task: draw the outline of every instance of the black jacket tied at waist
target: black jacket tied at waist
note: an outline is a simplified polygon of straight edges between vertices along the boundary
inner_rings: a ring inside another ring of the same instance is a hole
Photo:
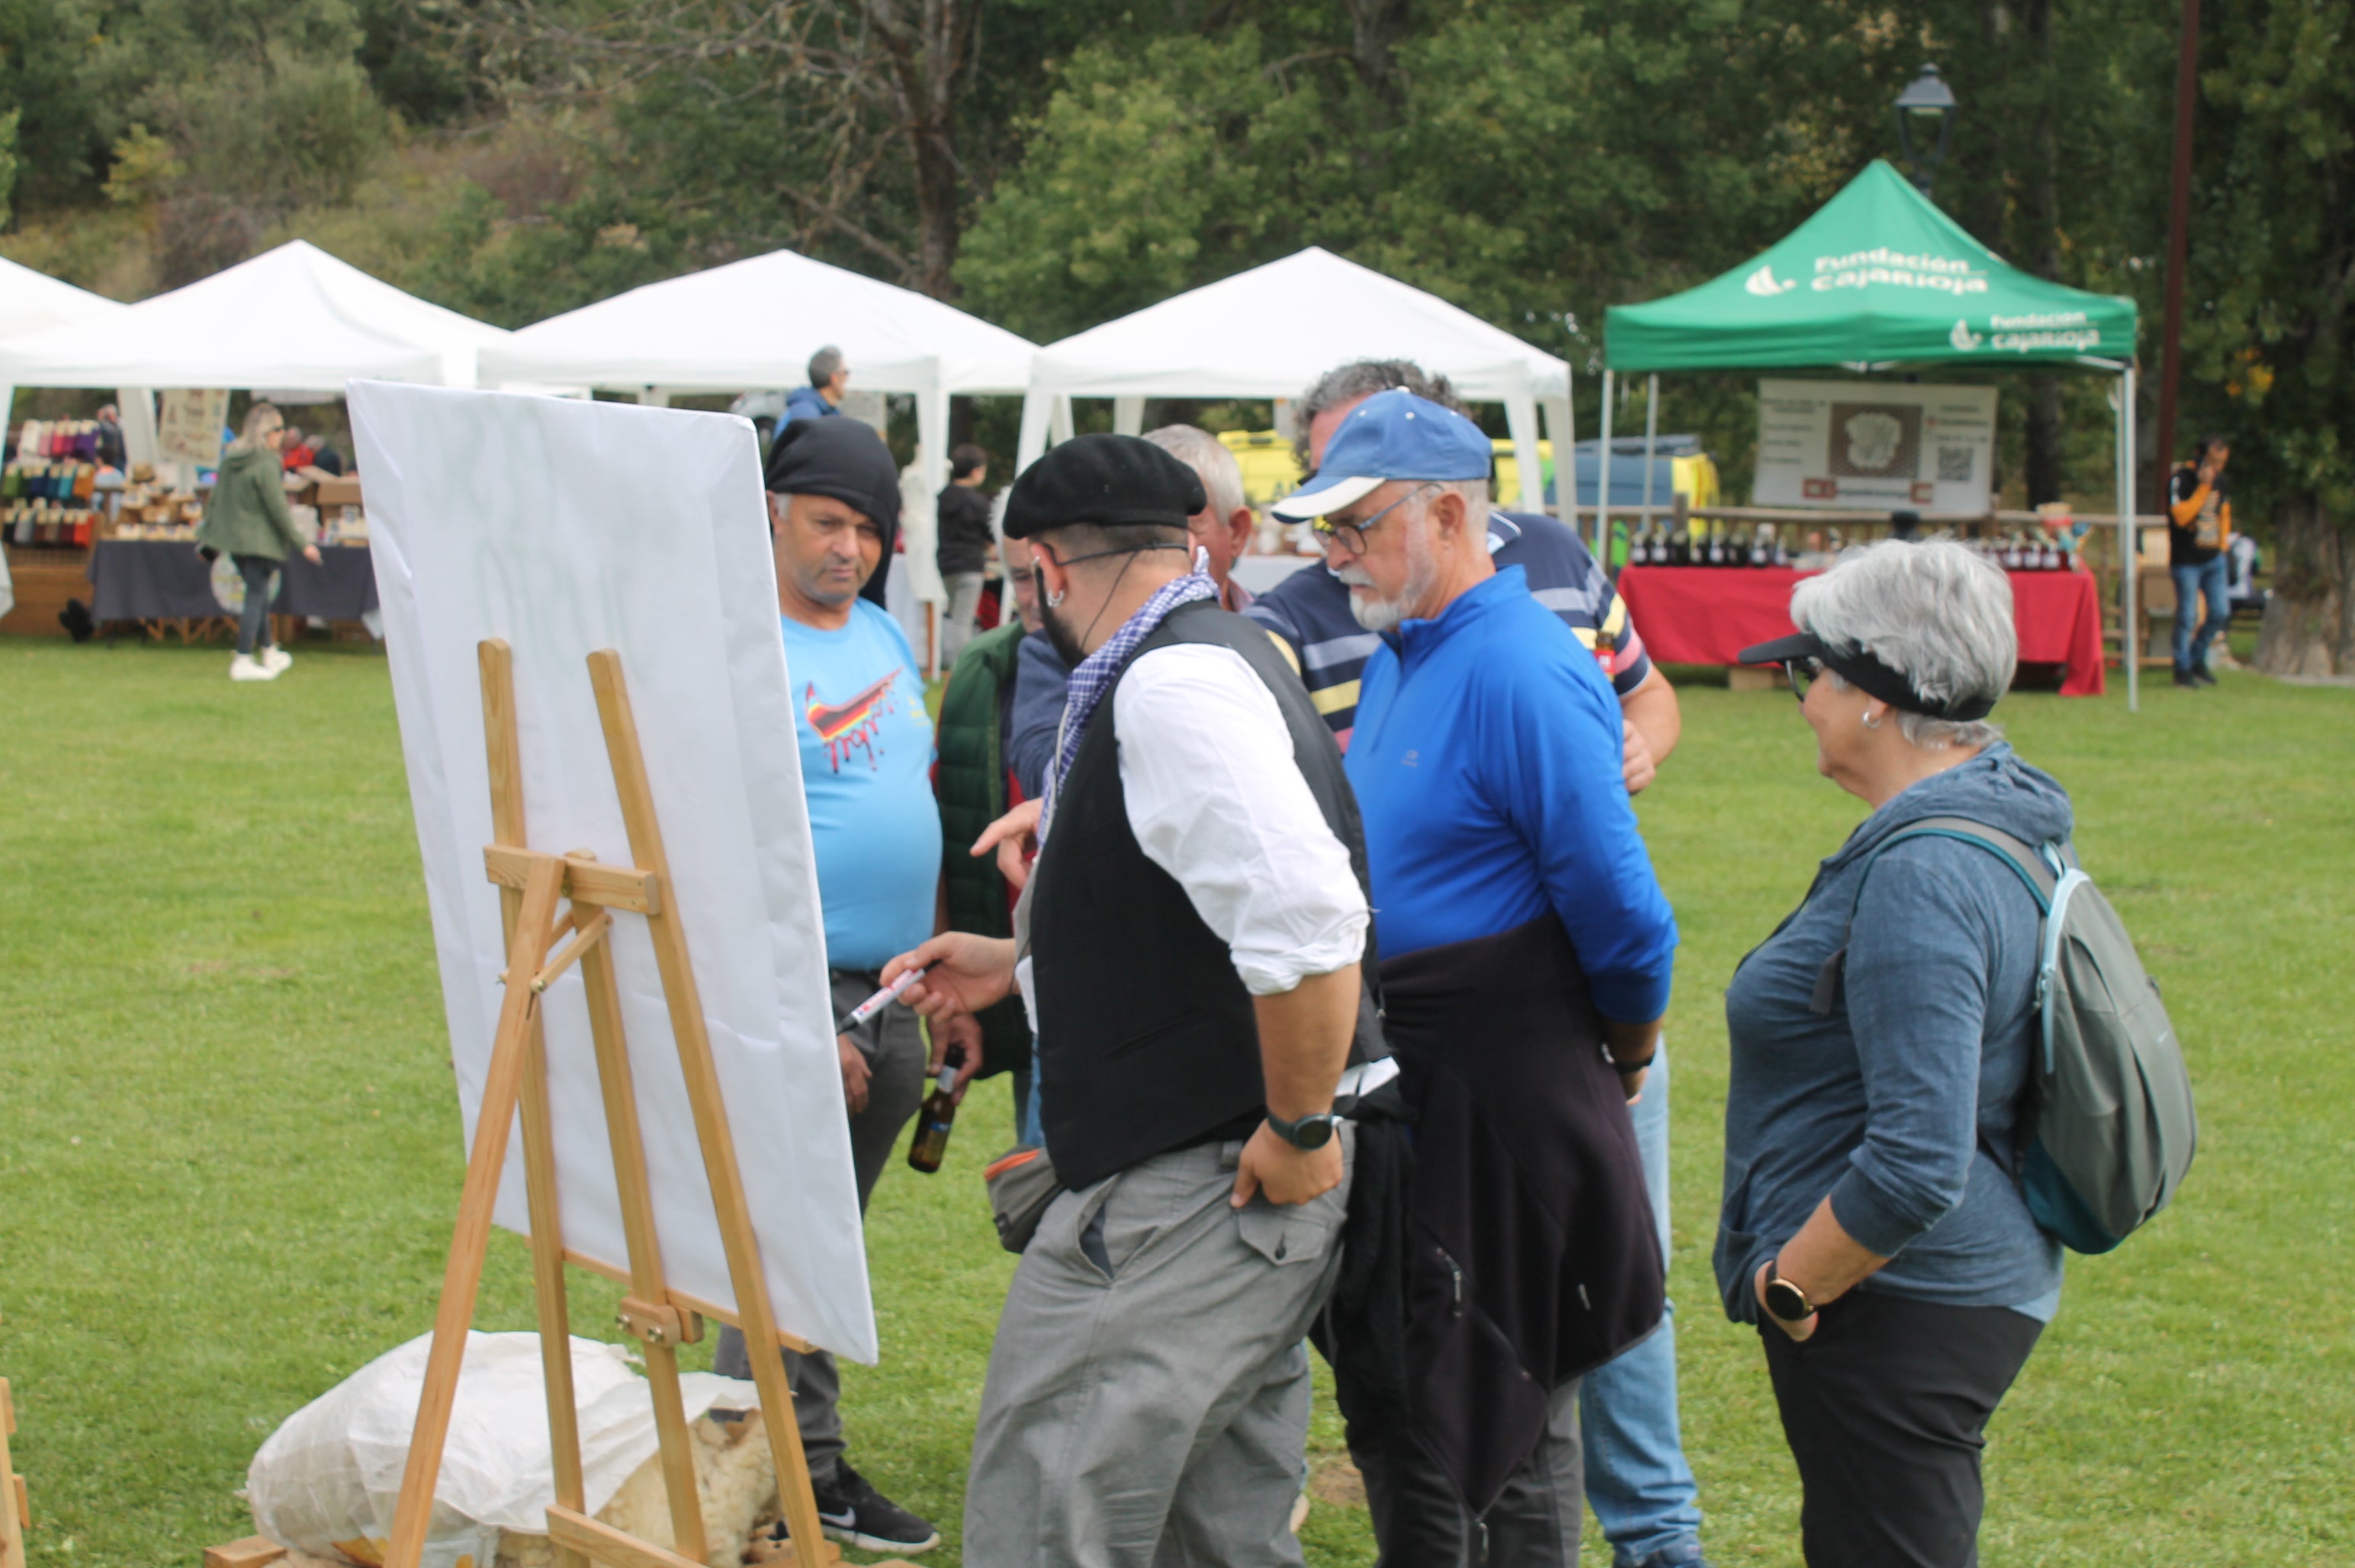
[[[1352,1423],[1398,1418],[1393,1393],[1401,1372],[1407,1419],[1475,1512],[1485,1512],[1545,1434],[1550,1392],[1647,1336],[1664,1313],[1664,1270],[1633,1126],[1578,961],[1559,923],[1550,915],[1502,933],[1390,958],[1380,967],[1389,1040],[1401,1063],[1401,1093],[1413,1132],[1395,1178],[1404,1224],[1353,1211],[1351,1242],[1401,1255],[1351,1299],[1339,1299],[1322,1328],[1345,1413]],[[1383,1326],[1399,1318],[1379,1300],[1387,1287],[1403,1294],[1403,1363]],[[1369,1139],[1360,1134],[1361,1183]]]

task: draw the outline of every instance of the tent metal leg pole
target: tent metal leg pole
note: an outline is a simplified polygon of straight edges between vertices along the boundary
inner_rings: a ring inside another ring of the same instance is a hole
[[[2120,467],[2118,489],[2118,506],[2122,533],[2123,612],[2127,629],[2126,662],[2129,713],[2138,712],[2138,677],[2145,631],[2138,615],[2139,533],[2135,516],[2135,413],[2137,378],[2131,362],[2123,372],[2117,442]]]
[[[1651,518],[1650,509],[1655,500],[1655,466],[1657,454],[1658,380],[1657,373],[1647,375],[1645,465],[1643,483],[1643,504],[1646,509],[1645,521],[1647,525]]]
[[[1607,368],[1604,374],[1603,387],[1594,539],[1593,549],[1598,560],[1606,560],[1602,542],[1607,531],[1611,477],[1614,376]]]

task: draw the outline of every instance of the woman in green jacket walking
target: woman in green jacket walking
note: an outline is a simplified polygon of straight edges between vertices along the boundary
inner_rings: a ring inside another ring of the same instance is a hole
[[[241,435],[228,447],[196,542],[209,553],[229,555],[244,582],[245,593],[230,679],[243,681],[273,679],[293,663],[291,656],[272,643],[269,624],[269,590],[272,575],[290,553],[299,552],[315,565],[322,560],[317,547],[301,539],[284,493],[280,451],[285,433],[282,416],[272,405],[257,402],[248,412]]]

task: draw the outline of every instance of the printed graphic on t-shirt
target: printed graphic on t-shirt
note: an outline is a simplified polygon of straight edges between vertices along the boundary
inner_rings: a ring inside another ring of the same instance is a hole
[[[845,701],[829,704],[819,699],[815,681],[805,686],[805,715],[814,731],[826,746],[831,767],[837,773],[853,749],[865,750],[870,769],[877,767],[875,744],[882,714],[896,711],[892,690],[902,667],[896,667],[879,679]]]
[[[2196,519],[2194,537],[2199,548],[2214,549],[2222,543],[2221,496],[2212,486]]]

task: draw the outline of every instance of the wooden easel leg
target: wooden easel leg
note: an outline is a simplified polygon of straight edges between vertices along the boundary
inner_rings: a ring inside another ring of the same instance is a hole
[[[0,1568],[26,1568],[27,1556],[22,1531],[29,1521],[25,1513],[27,1491],[23,1478],[15,1474],[8,1438],[16,1429],[9,1385],[5,1380],[0,1380]]]
[[[585,1490],[570,1349],[569,1318],[551,1114],[549,1106],[544,1032],[534,1017],[520,1101],[536,1297],[549,1416],[554,1496],[559,1504],[578,1509],[584,1507]],[[495,836],[504,844],[521,846],[526,842],[526,819],[509,645],[493,638],[477,647]],[[501,887],[503,926],[507,948],[513,950],[521,911],[522,891]],[[587,1568],[586,1560],[568,1548],[555,1548],[556,1568]]]
[[[666,1488],[672,1514],[675,1548],[679,1555],[701,1561],[708,1550],[677,1362],[678,1313],[669,1307],[623,1022],[618,987],[609,947],[602,941],[586,950],[581,960],[631,1268],[633,1297],[623,1314],[625,1324],[647,1327],[640,1333],[659,1438]]]
[[[733,1287],[778,1477],[781,1502],[800,1568],[830,1562],[838,1555],[824,1537],[776,1334],[775,1322],[684,933],[667,900],[647,920]],[[619,655],[611,649],[592,653],[587,659],[634,866],[668,884],[667,861]],[[386,1568],[416,1568],[412,1561]]]
[[[463,1358],[479,1286],[508,1138],[517,1108],[538,1009],[530,981],[544,962],[563,878],[562,862],[552,858],[534,863],[520,901],[515,936],[508,948],[508,976],[447,1264],[420,1403],[383,1568],[419,1568]]]
[[[577,1400],[570,1364],[569,1316],[551,1116],[549,1101],[544,1032],[535,1023],[520,1103],[530,1221],[534,1285],[549,1418],[554,1498],[559,1504],[585,1513],[585,1483],[579,1433]],[[554,1548],[556,1568],[587,1568],[586,1560],[566,1547]]]

